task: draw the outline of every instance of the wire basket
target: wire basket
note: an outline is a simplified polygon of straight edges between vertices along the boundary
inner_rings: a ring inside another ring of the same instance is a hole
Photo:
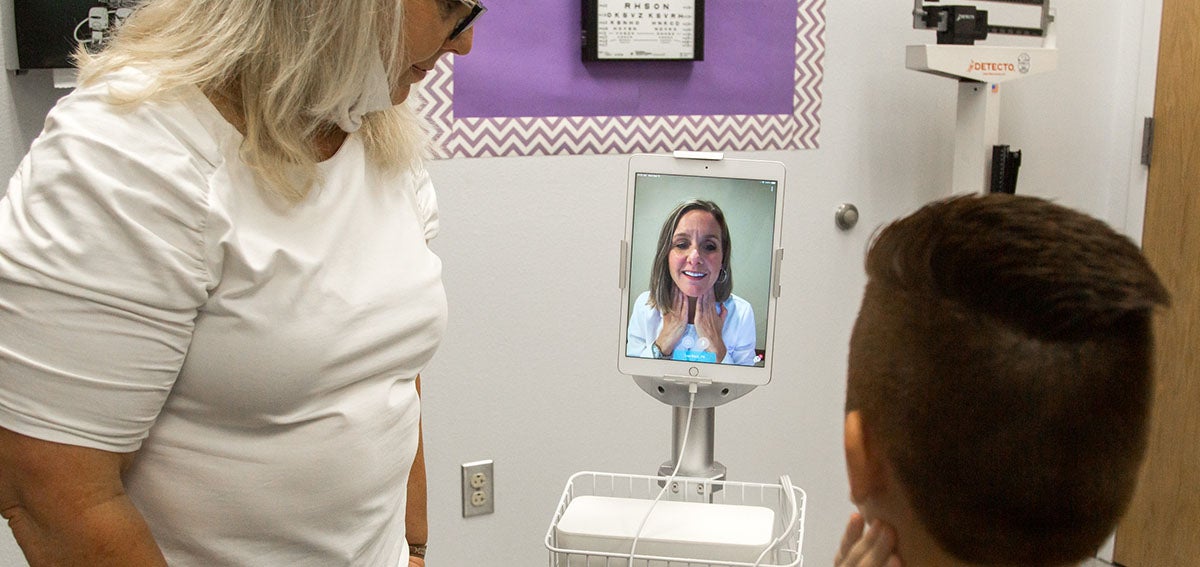
[[[623,553],[576,549],[560,545],[559,524],[572,501],[583,496],[610,497],[653,501],[668,480],[672,483],[661,500],[666,501],[765,507],[774,512],[772,538],[780,538],[775,548],[758,562],[757,567],[796,567],[803,564],[802,550],[806,496],[802,488],[792,487],[796,506],[796,519],[792,524],[790,504],[783,485],[734,482],[697,478],[647,476],[591,472],[579,472],[570,477],[545,538],[550,567],[755,567],[755,562],[719,560],[707,558],[664,556],[636,553],[631,561],[628,550]]]

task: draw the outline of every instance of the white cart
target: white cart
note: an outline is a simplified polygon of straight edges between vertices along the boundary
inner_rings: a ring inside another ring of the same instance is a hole
[[[793,486],[791,499],[782,484],[760,484],[682,477],[671,480],[666,477],[588,472],[580,472],[570,478],[560,500],[545,539],[550,567],[753,567],[757,562],[758,567],[795,567],[803,564],[802,549],[806,495],[802,489]],[[630,551],[633,536],[647,515],[647,511],[668,480],[670,485],[645,525],[632,561]],[[586,517],[586,529],[571,520],[572,504],[591,507],[576,517]],[[760,551],[765,548],[764,540],[774,547],[759,559]],[[597,514],[596,505],[604,508],[606,513]]]

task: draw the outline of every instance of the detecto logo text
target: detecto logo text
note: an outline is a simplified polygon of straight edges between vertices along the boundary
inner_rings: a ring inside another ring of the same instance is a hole
[[[1008,62],[982,61],[970,60],[967,72],[978,72],[986,74],[1003,74],[1015,72],[1017,69],[1015,64]]]

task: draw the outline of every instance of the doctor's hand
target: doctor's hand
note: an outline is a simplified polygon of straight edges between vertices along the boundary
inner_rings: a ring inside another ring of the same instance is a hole
[[[662,309],[663,327],[655,341],[663,357],[670,357],[679,341],[685,332],[688,321],[688,312],[689,300],[683,293],[676,288],[673,294],[674,300],[670,314]]]
[[[727,350],[723,340],[723,328],[728,311],[724,304],[716,301],[714,293],[711,289],[696,299],[695,325],[698,336],[708,339],[709,346],[705,350],[716,353],[716,358],[719,363],[725,358]]]
[[[895,536],[892,528],[881,522],[875,522],[864,536],[865,520],[860,514],[856,513],[851,516],[843,537],[839,551],[835,558],[835,567],[901,567],[902,563],[895,553]]]

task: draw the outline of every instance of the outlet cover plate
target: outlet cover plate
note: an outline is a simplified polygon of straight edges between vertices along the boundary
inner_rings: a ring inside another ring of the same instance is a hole
[[[462,500],[462,514],[464,518],[494,513],[495,507],[495,482],[493,460],[483,460],[461,464]]]

